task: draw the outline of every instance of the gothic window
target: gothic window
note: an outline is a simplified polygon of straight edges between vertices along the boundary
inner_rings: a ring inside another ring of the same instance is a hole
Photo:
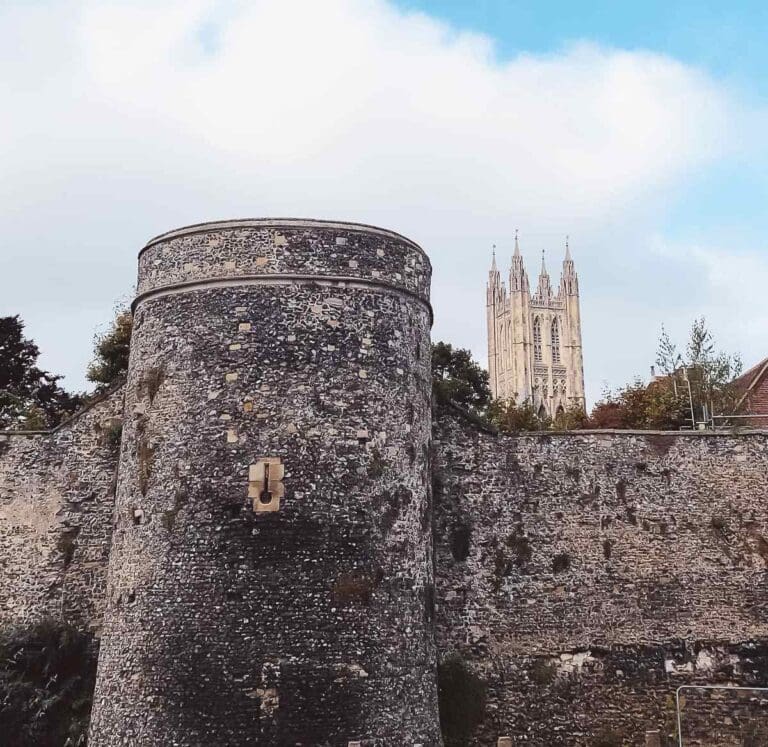
[[[541,325],[539,317],[535,317],[533,325],[534,360],[538,362],[542,361],[542,344]]]
[[[503,320],[497,324],[496,330],[497,334],[497,366],[499,370],[504,370],[505,350],[505,340],[504,336],[505,326]]]
[[[555,318],[552,323],[551,332],[551,337],[552,359],[553,364],[560,364],[561,360],[560,351],[560,340],[558,320]]]

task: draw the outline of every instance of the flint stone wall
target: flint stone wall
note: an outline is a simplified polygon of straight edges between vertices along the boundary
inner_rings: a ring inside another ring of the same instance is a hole
[[[488,704],[474,744],[492,744],[500,734],[512,736],[515,743],[539,745],[643,744],[646,730],[674,733],[674,691],[682,683],[768,685],[768,480],[768,435],[729,435],[611,433],[495,435],[455,413],[443,412],[434,430],[435,549],[437,574],[437,643],[441,658],[457,651],[488,684]],[[688,725],[699,734],[718,721]]]
[[[452,411],[442,411],[431,431],[429,352],[429,261],[415,244],[391,232],[348,224],[282,220],[204,224],[157,237],[142,251],[129,381],[51,434],[0,436],[0,625],[27,623],[51,616],[99,631],[107,602],[91,744],[145,744],[438,745],[435,660],[458,654],[487,685],[487,702],[472,744],[581,745],[671,744],[675,727],[674,692],[683,683],[768,686],[768,435],[596,433],[500,435]],[[687,695],[683,724],[685,738],[702,746],[765,742],[766,700],[761,694]],[[280,459],[284,470],[277,511],[261,511],[254,487],[261,459]],[[117,438],[125,394],[126,417],[116,498]]]
[[[82,628],[100,629],[104,607],[106,571],[109,551],[122,411],[122,387],[117,387],[50,434],[28,435],[0,433],[0,615],[0,626],[34,623],[45,618],[56,618]]]
[[[417,247],[395,235],[342,224],[275,226],[219,225],[150,245],[142,254],[126,401],[126,417],[109,577],[108,610],[100,654],[91,739],[93,746],[122,744],[335,745],[436,745],[439,741],[432,613],[434,597],[429,494],[430,391],[428,261]],[[276,511],[262,510],[258,491],[252,492],[262,459],[282,460],[284,474]],[[194,284],[167,285],[190,277],[175,274],[194,263]],[[371,283],[345,277],[357,270]],[[146,295],[155,280],[163,287]],[[247,277],[255,266],[264,276]]]
[[[296,219],[255,219],[200,224],[169,232],[152,239],[140,253],[137,295],[140,300],[145,294],[167,287],[237,278],[244,283],[250,278],[264,282],[270,279],[334,277],[386,285],[429,300],[431,265],[426,255],[418,245],[395,232],[364,225]]]

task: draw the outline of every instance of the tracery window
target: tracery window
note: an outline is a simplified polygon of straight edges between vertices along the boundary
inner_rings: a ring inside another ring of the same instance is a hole
[[[534,360],[538,362],[542,361],[542,344],[541,325],[539,317],[535,317],[533,324],[533,333],[534,355]]]
[[[558,320],[555,318],[552,323],[551,332],[551,337],[552,359],[553,364],[560,364],[561,360],[560,349],[560,340]]]

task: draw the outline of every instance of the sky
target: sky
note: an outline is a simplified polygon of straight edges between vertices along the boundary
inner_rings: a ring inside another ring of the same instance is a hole
[[[481,363],[486,360],[485,285],[494,243],[503,273],[508,267],[517,228],[530,277],[535,280],[542,249],[556,284],[567,234],[580,279],[585,371],[588,402],[650,370],[662,324],[682,344],[693,319],[705,315],[720,347],[741,354],[747,367],[768,355],[765,330],[768,325],[768,75],[768,6],[754,2],[513,2],[509,0],[286,0],[147,2],[1,0],[0,19],[0,315],[20,314],[41,350],[42,367],[65,376],[64,386],[83,390],[95,334],[107,328],[116,304],[131,300],[138,251],[150,237],[180,225],[224,218],[280,216],[315,217],[373,223],[402,233],[421,244],[433,260],[434,337],[471,349]]]

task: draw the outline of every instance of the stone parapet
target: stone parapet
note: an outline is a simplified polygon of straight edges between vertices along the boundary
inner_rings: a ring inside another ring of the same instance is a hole
[[[150,241],[140,254],[137,302],[158,291],[210,283],[242,285],[267,280],[286,283],[315,279],[389,288],[414,296],[428,304],[431,266],[427,256],[417,244],[391,231],[353,223],[288,219],[256,219],[200,224],[164,234]]]

